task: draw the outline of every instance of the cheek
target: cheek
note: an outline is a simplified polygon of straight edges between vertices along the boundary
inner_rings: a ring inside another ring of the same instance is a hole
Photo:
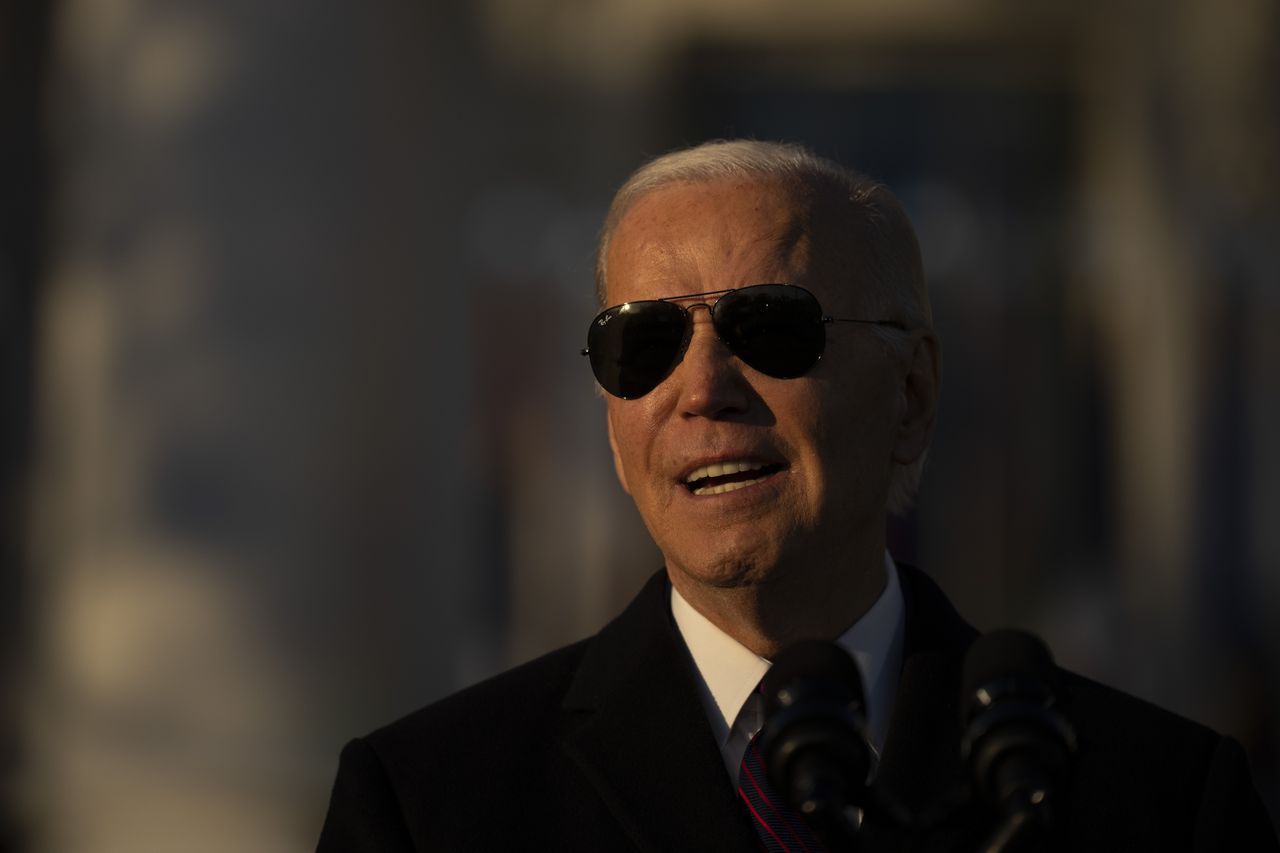
[[[826,482],[826,487],[838,492],[859,483],[879,479],[889,468],[891,461],[895,400],[892,388],[886,383],[864,383],[860,386],[845,384],[846,393],[831,393],[825,397],[825,405],[813,406],[810,426],[814,440],[813,450],[820,458],[820,475]]]
[[[657,434],[654,417],[650,408],[643,405],[643,400],[632,403],[611,404],[610,418],[615,442],[615,453],[618,463],[625,469],[631,488],[642,487],[642,482],[654,466],[655,441]]]

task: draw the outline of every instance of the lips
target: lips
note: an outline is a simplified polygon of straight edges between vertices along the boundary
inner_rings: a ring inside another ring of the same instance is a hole
[[[695,496],[717,495],[751,486],[772,476],[782,469],[784,465],[753,459],[731,459],[699,466],[684,477],[683,484]]]

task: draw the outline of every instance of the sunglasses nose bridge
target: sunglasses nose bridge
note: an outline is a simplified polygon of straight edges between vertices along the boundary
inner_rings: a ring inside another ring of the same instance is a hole
[[[687,312],[689,320],[685,346],[671,375],[678,408],[683,415],[720,416],[730,411],[744,411],[749,405],[748,395],[744,387],[742,368],[733,349],[726,343],[713,323],[714,314],[710,311],[704,317],[694,318],[691,308]]]
[[[689,305],[684,308],[686,314],[688,327],[685,348],[687,350],[699,326],[711,326],[710,330],[717,342],[728,348],[715,321],[716,315],[713,304],[700,302]],[[695,315],[695,309],[705,309],[706,315],[701,319]]]
[[[704,370],[707,364],[716,364],[711,372],[720,372],[727,363],[738,355],[735,350],[722,334],[712,305],[703,303],[686,307],[686,335],[679,359],[679,364],[689,361],[696,363],[688,366],[698,372]],[[705,314],[695,315],[694,308],[706,308]]]

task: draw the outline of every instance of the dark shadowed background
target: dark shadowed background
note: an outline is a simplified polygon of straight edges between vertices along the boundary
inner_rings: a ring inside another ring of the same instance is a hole
[[[661,562],[612,472],[599,401],[580,349],[592,311],[592,242],[613,188],[646,157],[712,137],[745,136],[801,142],[891,184],[919,228],[945,362],[942,410],[918,511],[891,530],[894,553],[929,570],[979,627],[1024,626],[1044,635],[1062,663],[1235,735],[1245,744],[1273,815],[1280,802],[1280,8],[1267,0],[1150,2],[767,2],[763,0],[522,0],[330,2],[14,0],[0,9],[0,486],[0,851],[304,851],[315,843],[341,743],[425,702],[599,628]]]

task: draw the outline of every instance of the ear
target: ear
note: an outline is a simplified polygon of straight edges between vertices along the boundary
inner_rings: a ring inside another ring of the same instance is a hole
[[[913,347],[899,391],[899,411],[893,455],[894,461],[900,464],[910,464],[920,457],[928,448],[934,425],[941,378],[940,353],[939,341],[931,330],[924,330],[916,334]]]
[[[611,408],[606,410],[607,431],[614,462],[616,475],[623,490],[629,495],[631,494],[627,481],[623,465],[619,451],[613,423],[613,412]]]

